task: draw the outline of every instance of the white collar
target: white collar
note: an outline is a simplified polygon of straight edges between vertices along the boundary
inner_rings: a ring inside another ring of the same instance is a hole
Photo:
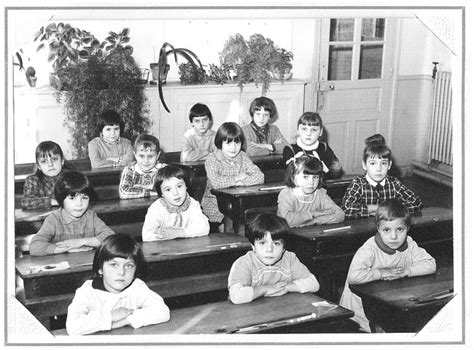
[[[319,145],[319,141],[317,140],[314,144],[309,146],[304,144],[301,140],[299,136],[296,141],[296,144],[301,148],[306,151],[312,151],[317,149]]]
[[[386,181],[386,178],[385,178],[380,182],[378,183],[369,177],[367,173],[366,173],[365,177],[367,181],[370,185],[374,187],[378,185],[379,183],[382,186],[384,186]]]

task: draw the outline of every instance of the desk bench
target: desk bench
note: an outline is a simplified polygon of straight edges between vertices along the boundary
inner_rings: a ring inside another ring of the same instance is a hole
[[[170,322],[134,329],[130,326],[115,329],[110,331],[97,333],[97,335],[127,335],[182,334],[225,334],[236,333],[240,334],[257,333],[325,333],[347,332],[353,328],[349,326],[348,319],[353,316],[353,312],[335,304],[326,304],[324,299],[314,294],[305,294],[289,293],[283,296],[260,298],[250,303],[235,305],[228,301],[213,303],[175,310],[171,311]],[[56,336],[67,334],[65,329],[51,332]]]
[[[230,268],[234,261],[250,249],[250,245],[247,240],[237,235],[220,233],[215,233],[207,236],[195,238],[141,243],[145,259],[148,266],[148,278],[150,287],[164,297],[174,297],[227,288],[227,279]],[[92,263],[94,251],[77,253],[61,254],[39,257],[25,256],[15,260],[16,271],[23,283],[23,290],[17,297],[38,319],[64,313],[72,298],[76,289],[86,280],[92,278]],[[68,262],[71,267],[63,270],[44,269],[45,266],[53,267],[62,262]],[[35,266],[44,267],[38,270]]]
[[[265,207],[272,207],[277,206],[278,195],[283,188],[286,187],[282,181],[258,185],[235,187],[220,189],[212,189],[211,191],[217,198],[219,210],[232,221],[232,228],[234,232],[243,235],[245,222],[245,210],[254,208]],[[325,187],[330,196],[339,206],[347,188],[352,181],[357,175],[344,175],[341,179],[325,181]],[[230,231],[229,227],[226,231]]]
[[[439,267],[434,274],[422,276],[411,277],[389,281],[380,280],[358,285],[350,285],[351,290],[362,299],[364,311],[371,325],[377,325],[387,332],[418,332],[447,302],[453,298],[453,267]]]
[[[304,264],[314,273],[321,285],[320,295],[332,301],[338,301],[339,295],[337,288],[344,285],[349,266],[356,251],[371,237],[376,233],[375,218],[349,220],[339,224],[307,226],[291,229],[294,235],[292,240],[293,250]],[[412,225],[409,234],[419,246],[425,248],[437,261],[445,261],[441,264],[452,264],[453,214],[451,209],[434,207],[423,208],[421,213],[412,216]]]

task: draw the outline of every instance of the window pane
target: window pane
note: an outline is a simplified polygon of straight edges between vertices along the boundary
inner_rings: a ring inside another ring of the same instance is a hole
[[[330,41],[353,41],[354,34],[354,19],[331,19],[330,24]]]
[[[374,79],[381,78],[381,74],[383,53],[383,45],[361,45],[360,60],[359,79]]]
[[[352,53],[352,47],[344,46],[330,46],[329,51],[328,77],[328,80],[351,80]]]
[[[369,41],[382,40],[384,39],[385,19],[362,19],[362,26],[361,41]]]

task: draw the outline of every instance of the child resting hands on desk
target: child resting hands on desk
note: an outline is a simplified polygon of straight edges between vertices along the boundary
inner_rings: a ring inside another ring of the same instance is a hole
[[[179,167],[168,165],[158,171],[156,175],[155,189],[159,197],[149,208],[146,215],[142,231],[142,238],[144,242],[180,238],[187,238],[209,235],[209,221],[202,211],[199,203],[187,193],[187,186],[188,180],[184,171]]]
[[[128,325],[137,328],[148,325],[166,322],[170,319],[170,312],[162,297],[148,288],[144,281],[140,279],[145,274],[145,263],[140,246],[132,236],[118,234],[106,238],[95,253],[93,261],[93,270],[94,276],[92,280],[87,280],[81,287],[77,289],[74,298],[68,308],[66,327],[68,334],[73,335],[91,334],[100,331],[110,330]]]
[[[279,296],[291,292],[304,293],[315,292],[319,290],[319,284],[316,278],[299,260],[293,252],[286,251],[285,247],[290,237],[289,228],[286,220],[272,213],[262,213],[246,226],[246,234],[252,246],[252,250],[236,260],[231,268],[228,281],[229,295],[229,300],[235,304],[247,303],[263,296]]]
[[[95,212],[89,209],[89,199],[93,191],[92,187],[87,177],[81,173],[72,171],[66,173],[60,177],[55,187],[55,196],[61,208],[54,211],[46,218],[41,228],[33,238],[30,244],[30,255],[47,255],[90,250],[98,246],[107,237],[115,233],[99,218]]]
[[[377,232],[374,237],[369,238],[356,252],[350,265],[346,282],[340,301],[340,305],[354,311],[355,315],[353,320],[359,323],[361,331],[371,332],[368,319],[365,315],[361,299],[350,290],[349,284],[362,284],[377,280],[389,280],[430,274],[436,271],[436,260],[422,248],[407,234],[410,226],[410,213],[403,203],[396,199],[390,199],[379,204],[376,213]]]

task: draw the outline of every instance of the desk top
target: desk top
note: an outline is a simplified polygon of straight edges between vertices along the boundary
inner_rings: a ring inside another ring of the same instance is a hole
[[[99,175],[104,176],[112,174],[121,174],[122,171],[124,167],[104,167],[106,168],[101,168],[87,169],[79,170],[81,173],[89,177],[93,177]],[[29,174],[18,174],[14,176],[15,180],[15,182],[24,182],[29,175],[31,175],[31,173],[27,173]]]
[[[126,199],[117,199],[103,200],[91,202],[90,209],[94,210],[98,215],[106,213],[112,213],[127,212],[136,209],[148,208],[157,198],[157,196],[152,196],[148,198]],[[43,221],[51,212],[58,209],[60,207],[54,207],[52,208],[33,209],[31,210],[15,209],[15,223],[24,222]]]
[[[332,238],[340,236],[345,236],[349,234],[362,233],[374,233],[376,229],[375,219],[372,217],[367,218],[347,220],[341,223],[326,225],[314,225],[302,227],[292,228],[292,233],[299,237],[314,240],[320,239],[325,237]],[[412,215],[411,220],[412,226],[420,225],[445,221],[454,219],[452,209],[436,207],[429,207],[422,209],[421,213]]]
[[[422,276],[411,277],[389,281],[380,280],[358,285],[350,285],[351,290],[356,294],[369,302],[374,301],[378,303],[383,303],[401,310],[412,310],[436,303],[444,303],[454,295],[449,295],[449,291],[453,291],[453,266],[440,268],[433,274]],[[418,302],[423,299],[426,302]],[[439,293],[439,296],[434,295]]]
[[[253,163],[258,164],[269,162],[277,163],[283,160],[283,155],[281,154],[276,154],[271,155],[261,156],[256,156],[250,157],[253,162]],[[171,162],[170,164],[177,165],[186,166],[191,168],[195,168],[204,167],[205,161],[206,160],[201,160],[199,161],[175,162]]]
[[[219,189],[213,189],[211,190],[213,194],[225,197],[234,198],[253,196],[258,195],[273,194],[277,194],[286,186],[282,180],[277,182],[273,182],[256,185],[248,186],[244,186],[234,187]],[[348,174],[344,174],[340,179],[336,179],[328,180],[324,182],[324,188],[329,188],[341,186],[347,186],[351,183],[353,179],[360,175]]]
[[[130,327],[124,327],[105,332],[97,333],[101,335],[172,334],[213,334],[238,332],[239,333],[251,333],[312,321],[324,322],[324,320],[345,319],[353,316],[353,312],[330,302],[314,294],[289,293],[283,296],[261,298],[246,304],[235,305],[228,301],[213,303],[175,310],[171,310],[170,322],[134,329]],[[66,334],[64,330],[51,332],[55,335]],[[305,319],[297,319],[303,316],[309,316]],[[314,312],[314,316],[309,317]]]
[[[228,252],[233,252],[239,250],[248,250],[251,246],[247,239],[234,234],[224,233],[212,233],[207,236],[184,239],[179,239],[141,243],[144,256],[147,263],[151,263],[159,261],[182,259],[191,257],[208,255],[223,251]],[[73,273],[87,271],[91,271],[94,252],[94,250],[90,251],[74,253],[68,253],[44,256],[33,256],[27,255],[23,257],[16,259],[15,263],[16,269],[22,279],[37,278],[43,276],[49,276],[68,273]],[[61,267],[66,263],[65,269]]]

